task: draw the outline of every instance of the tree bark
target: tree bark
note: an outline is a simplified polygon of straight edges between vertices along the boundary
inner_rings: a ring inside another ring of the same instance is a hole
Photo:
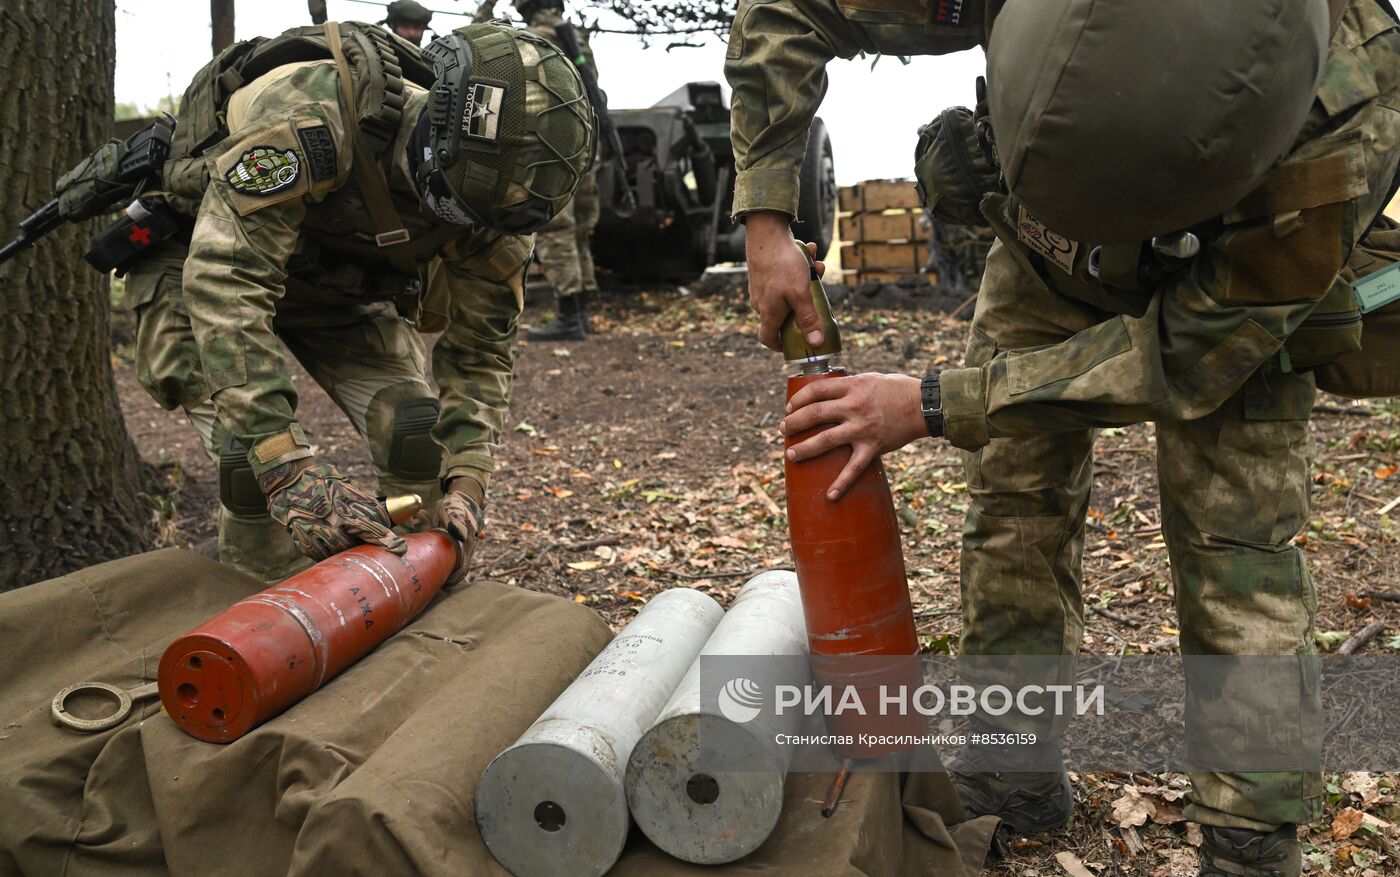
[[[234,0],[211,0],[212,49],[214,56],[232,44],[235,38],[235,17]]]
[[[146,549],[153,511],[140,496],[146,471],[125,429],[111,367],[108,278],[90,269],[82,259],[89,236],[105,219],[62,228],[0,267],[0,591]],[[115,15],[113,0],[0,0],[0,179],[0,226],[8,236],[17,232],[20,219],[49,200],[59,177],[108,138],[112,129]]]

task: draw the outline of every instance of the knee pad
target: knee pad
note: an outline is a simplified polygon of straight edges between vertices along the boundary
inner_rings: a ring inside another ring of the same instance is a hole
[[[233,514],[245,517],[266,516],[268,512],[266,499],[258,485],[244,445],[220,427],[216,427],[215,436],[218,441],[218,461],[219,491],[221,504]]]
[[[389,452],[386,467],[391,474],[408,481],[426,481],[438,478],[444,449],[433,439],[431,432],[437,422],[440,409],[438,399],[430,397],[416,397],[399,400],[394,406]]]

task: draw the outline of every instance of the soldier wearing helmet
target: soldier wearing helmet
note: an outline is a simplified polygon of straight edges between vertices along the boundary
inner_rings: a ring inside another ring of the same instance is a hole
[[[415,0],[395,0],[387,6],[387,16],[383,23],[397,35],[416,45],[420,45],[424,34],[430,25],[433,13]]]
[[[591,250],[591,237],[599,219],[600,207],[595,167],[582,180],[573,201],[536,235],[536,257],[556,297],[556,316],[550,323],[525,329],[525,337],[530,340],[551,341],[582,340],[591,329],[588,306],[598,287]],[[564,16],[563,0],[515,0],[514,5],[529,30],[563,51],[557,29],[569,25]],[[586,31],[574,29],[582,56],[574,62],[588,68],[596,80],[597,69]]]
[[[418,493],[430,503],[434,518],[462,541],[468,559],[480,526],[507,404],[530,236],[568,203],[593,154],[593,115],[575,67],[542,39],[492,23],[466,26],[417,51],[372,25],[332,23],[241,46],[197,75],[186,94],[163,182],[168,200],[193,221],[188,243],[172,241],[129,273],[126,294],[137,315],[137,369],[147,390],[167,409],[183,408],[220,468],[220,558],[271,580],[363,540],[397,550],[404,546],[375,502],[373,485],[348,480],[317,455],[334,439],[309,435],[297,420],[298,390],[282,351],[283,345],[348,416],[367,443],[383,494]],[[422,331],[442,332],[431,353],[437,392],[428,381]],[[225,98],[219,89],[241,81]]]
[[[792,434],[826,422],[834,426],[788,452],[796,460],[849,444],[852,461],[830,489],[834,501],[878,454],[933,435],[964,450],[969,503],[962,547],[963,655],[1077,655],[1083,630],[1082,560],[1095,428],[1155,421],[1162,515],[1185,655],[1289,655],[1271,686],[1229,688],[1235,714],[1211,713],[1192,730],[1212,747],[1247,738],[1269,748],[1259,729],[1296,730],[1319,708],[1315,683],[1297,656],[1311,655],[1316,596],[1293,538],[1308,518],[1309,417],[1316,391],[1313,369],[1359,346],[1360,314],[1340,274],[1394,192],[1400,139],[1391,108],[1400,97],[1400,30],[1378,0],[1241,0],[1233,3],[1063,0],[741,0],[730,36],[726,72],[733,89],[734,213],[746,221],[751,294],[765,345],[779,350],[779,327],[790,312],[813,343],[822,335],[808,290],[808,266],[791,237],[806,130],[826,89],[826,62],[863,52],[937,54],[984,46],[988,85],[977,110],[943,114],[922,133],[917,173],[927,205],[941,218],[990,227],[996,233],[975,312],[965,367],[918,376],[864,375],[816,382],[794,396],[782,428]],[[1232,769],[1229,760],[1195,771],[1186,816],[1206,827],[1200,874],[1297,876],[1302,865],[1294,826],[1320,816],[1322,776],[1300,758],[1291,770]],[[951,767],[967,810],[998,815],[1015,831],[1061,826],[1071,814],[1069,787],[1053,726],[1035,747],[971,746]],[[1022,718],[982,716],[976,723],[993,730],[1048,730]]]

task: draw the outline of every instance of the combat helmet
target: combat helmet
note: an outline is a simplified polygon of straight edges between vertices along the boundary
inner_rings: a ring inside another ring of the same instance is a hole
[[[576,67],[546,41],[525,31],[490,23],[468,25],[433,41],[422,51],[437,75],[427,114],[426,150],[414,174],[425,201],[441,218],[458,223],[464,219],[513,234],[529,234],[545,224],[565,206],[594,159],[596,118]]]
[[[1289,151],[1310,110],[1326,59],[1329,34],[1328,0],[1115,0],[1007,0],[993,23],[987,54],[990,110],[998,154],[1008,188],[1048,229],[1075,240],[1105,243],[1140,241],[1184,229],[1228,211],[1260,183],[1265,173]]]
[[[387,5],[385,22],[391,25],[401,22],[427,28],[431,21],[433,13],[415,0],[395,0]]]

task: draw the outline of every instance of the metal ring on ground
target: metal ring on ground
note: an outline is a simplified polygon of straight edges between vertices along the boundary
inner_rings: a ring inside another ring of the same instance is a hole
[[[72,685],[60,691],[53,700],[51,707],[52,716],[58,723],[78,731],[90,733],[109,729],[123,722],[130,714],[133,704],[133,700],[127,691],[110,684],[99,682],[86,682]],[[67,712],[66,701],[72,696],[80,692],[108,695],[116,700],[117,708],[113,714],[97,719],[84,719]]]

